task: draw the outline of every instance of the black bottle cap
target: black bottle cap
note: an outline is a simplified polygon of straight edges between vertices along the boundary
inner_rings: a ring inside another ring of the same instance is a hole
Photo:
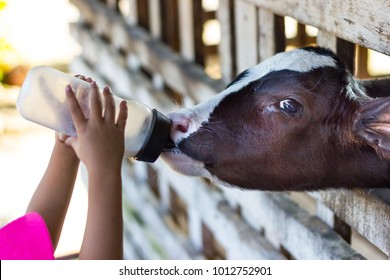
[[[151,128],[148,135],[147,134],[146,140],[143,146],[138,153],[134,158],[139,161],[150,162],[150,163],[155,162],[161,153],[169,139],[171,123],[170,119],[155,109],[153,109],[152,112]]]

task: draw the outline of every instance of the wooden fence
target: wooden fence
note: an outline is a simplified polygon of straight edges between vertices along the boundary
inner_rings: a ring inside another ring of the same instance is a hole
[[[82,47],[82,55],[73,61],[71,71],[92,76],[102,85],[108,84],[118,96],[137,100],[166,113],[182,106],[190,106],[216,95],[239,72],[281,51],[317,42],[336,51],[356,75],[368,78],[371,74],[367,67],[368,48],[390,56],[390,3],[384,0],[222,0],[216,1],[182,0],[70,0],[80,11],[80,20],[72,26],[73,34]],[[154,165],[125,160],[123,170],[124,189],[125,257],[131,259],[381,259],[390,258],[390,189],[362,191],[327,191],[304,193],[278,193],[241,191],[218,186],[204,179],[182,176],[171,170],[159,159]],[[286,36],[286,30],[292,26],[296,29],[295,33]],[[309,26],[317,28],[315,34],[308,34]]]

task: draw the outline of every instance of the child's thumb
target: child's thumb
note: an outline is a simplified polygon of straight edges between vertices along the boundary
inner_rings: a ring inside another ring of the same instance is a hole
[[[67,139],[66,137],[65,144],[72,147],[73,148],[75,148],[76,143],[77,139],[78,138],[72,137],[68,137]]]

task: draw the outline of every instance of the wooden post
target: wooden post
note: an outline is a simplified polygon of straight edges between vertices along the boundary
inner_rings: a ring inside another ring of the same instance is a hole
[[[194,29],[194,5],[192,0],[182,0],[178,2],[179,6],[179,22],[180,44],[181,48],[180,52],[182,56],[191,61],[194,61],[195,57],[195,48],[194,44],[195,40]],[[196,29],[201,29],[200,26],[196,26]]]
[[[149,27],[150,31],[154,38],[160,38],[161,36],[161,24],[160,5],[160,1],[158,0],[149,0]]]
[[[352,43],[340,38],[337,38],[336,45],[336,51],[338,55],[347,66],[347,68],[352,72],[350,73],[354,73],[355,69],[355,57],[356,53],[355,48],[355,44]]]
[[[202,5],[202,0],[194,0],[193,3],[193,16],[194,36],[195,62],[201,66],[205,66],[205,58],[206,56],[205,51],[205,47],[203,43],[204,18],[204,13]]]
[[[149,1],[141,0],[137,0],[137,8],[138,20],[138,24],[148,30],[149,30],[150,23],[149,22]]]
[[[221,41],[218,47],[222,74],[222,78],[225,83],[229,83],[237,74],[236,65],[236,50],[235,35],[234,6],[233,0],[220,0],[219,4],[219,8],[217,11],[217,17],[220,23],[221,27]]]
[[[258,27],[257,11],[255,6],[244,1],[235,1],[235,7],[236,11],[235,16],[236,47],[236,52],[237,70],[239,73],[257,64],[258,60],[258,34],[257,25]]]
[[[161,39],[171,47],[174,51],[179,52],[180,50],[179,29],[178,10],[178,0],[160,0],[160,15],[162,22]]]
[[[259,16],[259,39],[259,63],[270,57],[274,55],[276,51],[275,41],[275,27],[274,14],[267,10],[261,8],[258,10]]]

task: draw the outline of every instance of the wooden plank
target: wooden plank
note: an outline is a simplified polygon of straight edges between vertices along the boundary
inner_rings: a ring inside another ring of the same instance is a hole
[[[258,60],[258,47],[257,12],[256,8],[253,4],[249,4],[245,2],[240,0],[235,2],[235,16],[236,52],[237,70],[239,73],[257,64]]]
[[[160,38],[161,36],[161,22],[160,5],[160,1],[158,0],[149,0],[149,29],[151,33],[154,38]]]
[[[218,242],[225,248],[228,259],[283,259],[284,257],[266,240],[255,230],[251,229],[240,217],[225,205],[221,204],[224,200],[219,191],[214,188],[210,188],[203,182],[201,178],[194,178],[178,174],[161,161],[158,161],[152,166],[157,169],[159,174],[162,174],[167,182],[186,203],[188,208],[199,213],[200,217],[197,217],[197,222],[202,222],[206,224],[208,229],[211,231]],[[201,230],[201,225],[197,224],[197,230]]]
[[[152,37],[157,39],[161,38],[162,31],[161,30],[161,15],[160,0],[149,0],[149,30]],[[158,90],[162,90],[164,87],[164,82],[160,74],[152,72],[153,87]]]
[[[131,25],[135,25],[138,21],[138,16],[137,9],[138,11],[137,4],[137,0],[128,0],[129,2],[129,14],[127,18],[126,17],[126,22],[127,22]]]
[[[390,190],[386,189],[380,190],[372,190],[368,192],[364,191],[331,190],[322,192],[316,192],[310,193],[327,206],[339,217],[386,254],[390,257],[390,241],[389,237],[390,229]]]
[[[283,1],[265,0],[243,0],[246,2],[269,10],[280,15],[293,17],[304,24],[308,24],[328,32],[333,33],[338,37],[350,41],[386,54],[390,55],[390,23],[388,15],[390,14],[390,6],[387,1],[379,0],[362,0],[358,1],[348,0],[346,1],[332,0],[325,1],[321,0],[287,0]]]
[[[124,17],[126,21],[129,25],[133,25],[137,23],[138,22],[137,7],[137,0],[122,0],[118,2],[117,11]]]
[[[116,16],[114,11],[109,10],[107,11],[111,11],[109,13],[99,12],[105,9],[104,7],[99,6],[96,10],[95,19],[96,17],[95,22],[93,26],[95,31],[103,38],[108,39],[111,35],[111,27],[110,22],[112,22],[114,17]]]
[[[191,242],[197,251],[201,251],[202,249],[202,218],[199,212],[195,206],[189,205],[188,209],[189,221],[189,228],[190,234],[189,232]]]
[[[320,30],[318,31],[317,40],[317,44],[322,47],[328,48],[335,52],[336,52],[336,36],[332,33],[326,31]]]
[[[260,62],[272,56],[276,53],[275,38],[275,29],[274,14],[268,10],[262,9],[258,9],[259,17],[258,15],[259,21],[259,60]]]
[[[237,74],[236,67],[236,63],[235,56],[236,58],[235,37],[235,31],[234,10],[234,6],[232,0],[220,0],[219,5],[217,12],[217,19],[219,20],[221,28],[221,41],[218,47],[218,51],[219,55],[222,74],[222,78],[225,83],[229,83]]]
[[[346,242],[326,224],[317,217],[309,214],[288,198],[286,194],[280,193],[254,192],[249,193],[229,188],[224,188],[223,191],[225,196],[232,205],[236,204],[240,206],[242,215],[248,223],[259,230],[263,228],[265,232],[265,236],[275,247],[282,246],[296,259],[364,259],[361,255],[352,250],[348,243]]]
[[[180,51],[181,55],[185,58],[190,61],[194,61],[195,56],[194,37],[194,30],[193,7],[193,0],[182,0],[178,2],[179,15],[179,19],[180,47],[181,45]]]
[[[109,9],[117,10],[118,8],[118,0],[106,0],[106,3],[107,7],[111,8]]]
[[[76,0],[70,0],[70,3],[74,4],[79,9],[81,17],[79,20],[85,24],[93,25],[96,19],[95,18],[95,11],[96,7],[101,6],[97,4],[98,3],[88,1]]]
[[[150,25],[149,18],[149,1],[147,0],[137,0],[137,11],[138,25],[141,26],[146,29],[149,30]]]
[[[320,201],[317,200],[316,207],[316,216],[317,216],[328,225],[333,228],[334,224],[334,220],[335,216],[332,210]]]
[[[196,63],[204,67],[206,62],[206,53],[205,46],[203,42],[203,38],[204,24],[205,21],[203,8],[202,4],[202,0],[194,0],[193,3],[193,10],[192,8],[193,14],[192,18],[193,20],[193,26],[197,28],[193,28],[194,53],[194,59],[195,63]]]
[[[178,52],[180,49],[179,31],[178,8],[178,0],[160,0],[160,7],[161,29],[161,40],[168,44],[174,51]]]
[[[115,49],[122,51],[123,53],[127,53],[130,51],[131,47],[129,40],[128,41],[127,31],[126,27],[122,24],[116,21],[112,21],[110,24],[111,28],[110,40]]]

